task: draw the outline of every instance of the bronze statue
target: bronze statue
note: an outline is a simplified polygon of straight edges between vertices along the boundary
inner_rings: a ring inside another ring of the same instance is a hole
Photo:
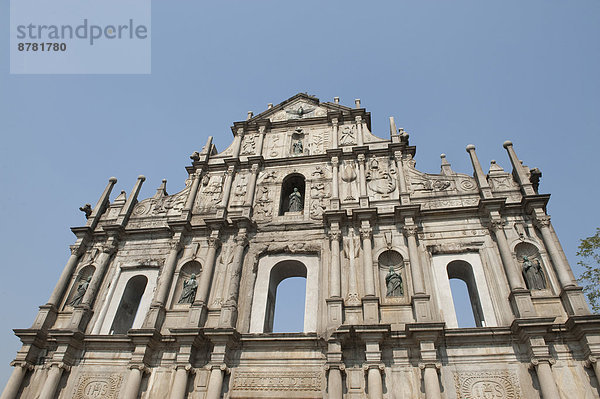
[[[183,285],[183,289],[179,300],[178,301],[179,304],[183,304],[187,303],[190,304],[194,302],[198,285],[195,273],[192,273],[189,279],[184,281]]]
[[[393,266],[389,266],[389,271],[385,279],[387,288],[386,297],[395,297],[403,295],[403,286],[402,277],[395,271]]]
[[[289,196],[289,202],[288,211],[293,212],[297,212],[302,211],[303,207],[302,195],[301,194],[298,190],[298,188],[294,188],[292,193]]]
[[[546,288],[546,284],[544,276],[539,260],[535,259],[535,265],[527,256],[523,256],[523,274],[528,289],[533,290],[541,290]]]
[[[77,290],[74,296],[70,302],[69,301],[69,305],[73,306],[81,304],[81,303],[89,285],[92,277],[90,276],[84,280],[80,282],[77,288]]]

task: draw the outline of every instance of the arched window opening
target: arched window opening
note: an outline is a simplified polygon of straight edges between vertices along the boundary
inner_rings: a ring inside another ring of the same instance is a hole
[[[305,198],[305,179],[303,175],[296,173],[288,175],[283,181],[281,192],[279,215],[283,215],[289,212],[296,213],[302,212],[304,208]]]
[[[447,272],[449,280],[458,323],[458,327],[480,327],[485,326],[485,322],[475,279],[471,265],[464,261],[457,260],[450,262],[447,266]],[[470,302],[471,313],[468,311]]]
[[[128,330],[132,327],[137,314],[138,309],[148,281],[147,277],[143,275],[136,275],[128,281],[118,307],[110,330],[110,334],[126,334]]]
[[[307,269],[305,265],[298,261],[289,260],[283,261],[273,267],[270,274],[264,326],[264,332],[268,333],[273,332],[293,332],[304,331],[304,312],[306,300],[305,294],[306,286]],[[295,323],[290,322],[295,319],[300,320],[299,326]]]

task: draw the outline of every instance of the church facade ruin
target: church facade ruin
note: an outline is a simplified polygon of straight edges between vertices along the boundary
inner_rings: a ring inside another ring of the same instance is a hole
[[[473,165],[473,176],[455,172],[443,155],[440,174],[427,174],[415,169],[416,148],[409,143],[409,135],[390,118],[390,138],[382,139],[372,133],[370,115],[357,100],[353,108],[301,93],[244,121],[233,123],[233,143],[220,153],[209,138],[203,149],[192,154],[184,190],[169,196],[165,180],[152,198],[137,199],[145,178],[140,175],[128,196],[124,191],[110,200],[116,178],[111,178],[95,207],[82,207],[88,219],[84,226],[71,228],[77,238],[60,279],[30,328],[14,330],[23,344],[13,362],[14,370],[0,399],[29,398],[126,398],[216,399],[221,398],[419,398],[436,399],[599,398],[600,317],[591,314],[545,210],[550,195],[538,193],[540,170],[523,165],[510,141],[503,143],[513,170],[505,170],[493,161],[486,173],[472,145],[465,147]],[[278,285],[292,276],[305,278],[303,332],[273,333]],[[456,293],[451,281],[463,284],[473,325],[465,327],[455,309]]]

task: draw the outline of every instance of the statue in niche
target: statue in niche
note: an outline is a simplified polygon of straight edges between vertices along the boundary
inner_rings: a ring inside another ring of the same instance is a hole
[[[183,284],[183,288],[179,299],[177,304],[190,304],[194,302],[197,289],[198,285],[195,273],[192,273],[189,279],[185,280]]]
[[[73,298],[72,299],[69,303],[69,305],[73,306],[81,304],[81,303],[89,285],[92,277],[90,276],[84,280],[80,282],[77,288],[77,290]]]
[[[543,272],[540,263],[538,259],[534,259],[535,263],[530,260],[527,256],[523,256],[523,265],[522,267],[523,273],[527,287],[531,290],[541,290],[546,288],[546,284]]]
[[[301,139],[297,139],[297,140],[293,142],[292,147],[292,151],[294,155],[299,155],[303,154],[303,144]]]
[[[349,126],[344,126],[342,129],[340,137],[340,145],[351,145],[356,144],[355,133],[353,129]]]
[[[303,207],[303,201],[301,193],[298,190],[298,188],[294,187],[293,191],[289,196],[289,202],[288,211],[293,212],[298,212],[302,211]]]
[[[394,267],[390,265],[389,271],[385,278],[387,288],[386,297],[392,297],[403,296],[403,285],[402,278],[399,273],[395,272]]]
[[[374,192],[381,194],[388,194],[394,191],[396,187],[396,181],[391,175],[393,171],[388,172],[379,168],[379,163],[377,159],[373,159],[370,164],[370,168],[366,175],[367,184],[368,188]]]

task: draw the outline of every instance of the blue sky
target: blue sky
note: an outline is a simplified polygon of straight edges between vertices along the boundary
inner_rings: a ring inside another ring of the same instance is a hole
[[[0,41],[0,188],[0,242],[2,247],[0,303],[5,304],[0,321],[0,385],[4,385],[19,343],[10,329],[30,327],[39,305],[45,303],[68,257],[68,246],[75,241],[69,228],[86,222],[78,207],[87,202],[95,204],[110,175],[120,179],[114,192],[130,191],[139,173],[147,177],[139,199],[151,196],[165,177],[169,193],[182,189],[190,153],[201,148],[211,134],[219,150],[231,142],[231,122],[244,119],[248,110],[260,113],[270,103],[278,103],[302,91],[329,102],[337,95],[343,104],[353,106],[355,97],[372,113],[373,133],[388,138],[388,116],[395,116],[398,127],[405,127],[417,149],[417,169],[438,173],[441,153],[445,153],[456,172],[473,173],[465,146],[473,142],[485,170],[493,158],[508,171],[511,167],[502,143],[509,138],[526,165],[543,170],[540,192],[553,194],[548,209],[571,265],[577,270],[575,254],[579,239],[593,234],[599,224],[598,200],[600,188],[594,169],[598,151],[600,123],[600,3],[596,1],[463,1],[327,2],[225,1],[221,2],[155,1],[152,5],[152,73],[148,75],[19,75],[9,75],[9,1],[0,2],[0,32],[5,39]]]

